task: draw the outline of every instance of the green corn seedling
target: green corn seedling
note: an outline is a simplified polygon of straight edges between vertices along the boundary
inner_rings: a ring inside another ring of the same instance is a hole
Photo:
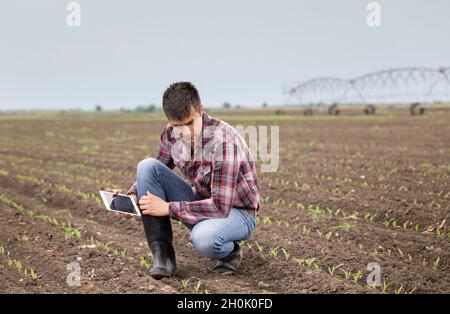
[[[201,280],[200,282],[199,280],[196,285],[195,284],[194,289],[195,293],[198,293],[202,284]]]
[[[409,222],[407,219],[403,224],[403,229],[406,230],[408,226]]]
[[[256,242],[254,242],[256,246],[259,253],[262,254],[263,250],[263,246],[259,244],[259,243],[255,241]]]
[[[403,285],[400,286],[400,287],[394,290],[395,292],[395,294],[401,294],[401,293],[404,289],[403,290]]]
[[[389,281],[388,283],[384,277],[382,285],[382,292],[385,293],[386,293],[386,292],[388,288],[391,284]]]
[[[274,248],[270,247],[269,250],[269,256],[276,257],[278,255],[278,251],[280,248],[280,246],[278,246]]]
[[[355,275],[354,273],[353,280],[355,284],[358,282],[359,278],[363,277],[362,276],[362,272],[359,270]]]
[[[351,272],[349,271],[347,271],[343,269],[340,270],[343,272],[343,273],[346,280],[348,280],[350,278],[351,274]]]
[[[287,252],[283,247],[282,249],[281,249],[284,255],[285,260],[288,261],[291,254]]]
[[[316,270],[320,272],[321,270],[320,266],[315,262],[314,261],[313,265],[315,269]]]
[[[434,261],[433,262],[433,268],[438,269],[440,261],[440,257],[436,257],[438,258]]]
[[[192,277],[188,279],[183,279],[181,280],[181,284],[184,289],[188,289],[187,288],[189,284],[189,283],[193,277]]]
[[[340,267],[344,265],[342,264],[338,264],[340,265],[334,265],[330,268],[331,267],[328,267],[328,271],[331,276],[333,276],[336,270],[340,268]]]
[[[32,268],[30,268],[30,272],[32,279],[37,279],[38,275]]]
[[[142,266],[144,269],[148,269],[149,268],[149,264],[144,256],[141,256],[140,261],[141,268]]]
[[[308,228],[305,226],[303,226],[303,235],[308,235],[310,231],[310,228]]]
[[[302,258],[294,258],[294,259],[301,267],[304,263],[305,265],[305,260]]]
[[[312,265],[315,260],[315,258],[307,258],[309,259],[305,259],[305,262],[308,268],[311,268]]]
[[[413,258],[412,257],[408,252],[408,263],[412,263]]]

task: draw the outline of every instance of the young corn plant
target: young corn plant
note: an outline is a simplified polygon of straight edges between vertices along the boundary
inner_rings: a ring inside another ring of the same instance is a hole
[[[333,276],[336,270],[343,266],[343,264],[338,264],[340,265],[332,265],[331,269],[330,267],[328,267],[328,271],[331,276]]]
[[[195,286],[194,285],[194,289],[195,293],[199,293],[200,288],[202,284],[203,283],[199,280]]]
[[[315,258],[307,258],[306,260],[305,258],[305,263],[308,268],[312,268],[311,267],[313,264],[315,260]]]
[[[400,286],[400,287],[394,290],[394,293],[397,294],[401,294],[402,292],[403,291],[404,291],[403,285]]]
[[[344,277],[347,281],[350,277],[351,275],[351,272],[343,269],[341,269],[342,273],[343,271]]]
[[[141,256],[140,261],[140,263],[141,267],[145,269],[146,271],[150,266],[148,262],[145,257],[146,256]]]
[[[190,281],[194,278],[192,277],[187,279],[183,279],[182,278],[181,283],[183,289],[187,289],[188,286]]]
[[[269,248],[269,256],[274,257],[276,257],[278,255],[278,251],[280,248],[280,246],[278,246],[274,248],[270,247]]]
[[[321,270],[321,268],[318,263],[314,262],[313,265],[316,271],[320,272]]]
[[[403,223],[403,230],[406,230],[408,227],[410,222],[407,220]]]
[[[22,262],[19,260],[14,260],[14,265],[15,263],[16,268],[19,272],[20,273],[21,273],[23,266],[22,267]]]
[[[286,261],[288,261],[291,254],[287,252],[284,248],[280,249],[282,250],[285,260]]]
[[[387,290],[391,284],[391,282],[387,282],[385,278],[383,279],[382,288],[382,292],[385,293],[387,292]]]
[[[353,283],[354,281],[355,285],[362,276],[362,272],[360,270],[355,274],[353,276]]]
[[[303,228],[303,232],[302,230],[303,234],[304,235],[308,235],[310,231],[311,228],[307,228],[304,224]]]
[[[259,243],[255,241],[256,242],[254,242],[256,246],[259,253],[262,254],[263,252],[263,246],[259,244]]]
[[[440,257],[437,257],[436,260],[433,261],[433,268],[438,269],[440,265]]]
[[[301,266],[305,264],[305,259],[301,258],[295,258],[294,256],[294,260]]]
[[[24,210],[23,206],[17,203],[3,194],[1,194],[0,197],[0,202],[1,202],[12,208],[17,210],[22,211]]]
[[[34,269],[30,268],[30,274],[32,278],[33,280],[34,278],[34,280],[38,278],[38,273],[33,270]]]

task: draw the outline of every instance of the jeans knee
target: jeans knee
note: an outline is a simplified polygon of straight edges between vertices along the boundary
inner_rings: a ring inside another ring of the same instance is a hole
[[[200,228],[193,228],[191,234],[190,240],[193,247],[199,256],[211,258],[215,258],[220,253],[222,249],[223,243],[218,236],[214,233],[209,232]]]
[[[154,174],[156,174],[156,170],[160,167],[161,162],[158,160],[154,158],[148,158],[143,160],[142,160],[138,163],[137,170],[137,176],[148,176]]]

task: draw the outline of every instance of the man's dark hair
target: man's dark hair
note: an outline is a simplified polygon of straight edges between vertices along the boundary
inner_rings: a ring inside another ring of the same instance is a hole
[[[191,111],[191,105],[198,113],[200,110],[201,102],[199,94],[197,90],[193,84],[189,82],[177,82],[170,85],[165,91],[163,95],[163,100],[162,104],[164,112],[168,119],[178,120],[180,121],[186,118],[190,115]]]

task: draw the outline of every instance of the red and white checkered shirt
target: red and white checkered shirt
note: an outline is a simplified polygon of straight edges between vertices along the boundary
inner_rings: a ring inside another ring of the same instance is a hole
[[[195,224],[203,220],[211,218],[224,218],[228,216],[231,207],[240,208],[256,212],[259,208],[260,194],[255,165],[251,152],[241,135],[231,126],[225,122],[212,118],[204,112],[202,116],[201,146],[194,150],[194,155],[191,155],[191,149],[174,136],[172,126],[168,123],[160,135],[160,146],[155,158],[159,160],[171,169],[177,166],[185,176],[192,187],[195,197],[195,201],[177,201],[169,202],[169,213],[172,218],[190,224]],[[135,181],[126,194],[137,193],[137,184]]]

